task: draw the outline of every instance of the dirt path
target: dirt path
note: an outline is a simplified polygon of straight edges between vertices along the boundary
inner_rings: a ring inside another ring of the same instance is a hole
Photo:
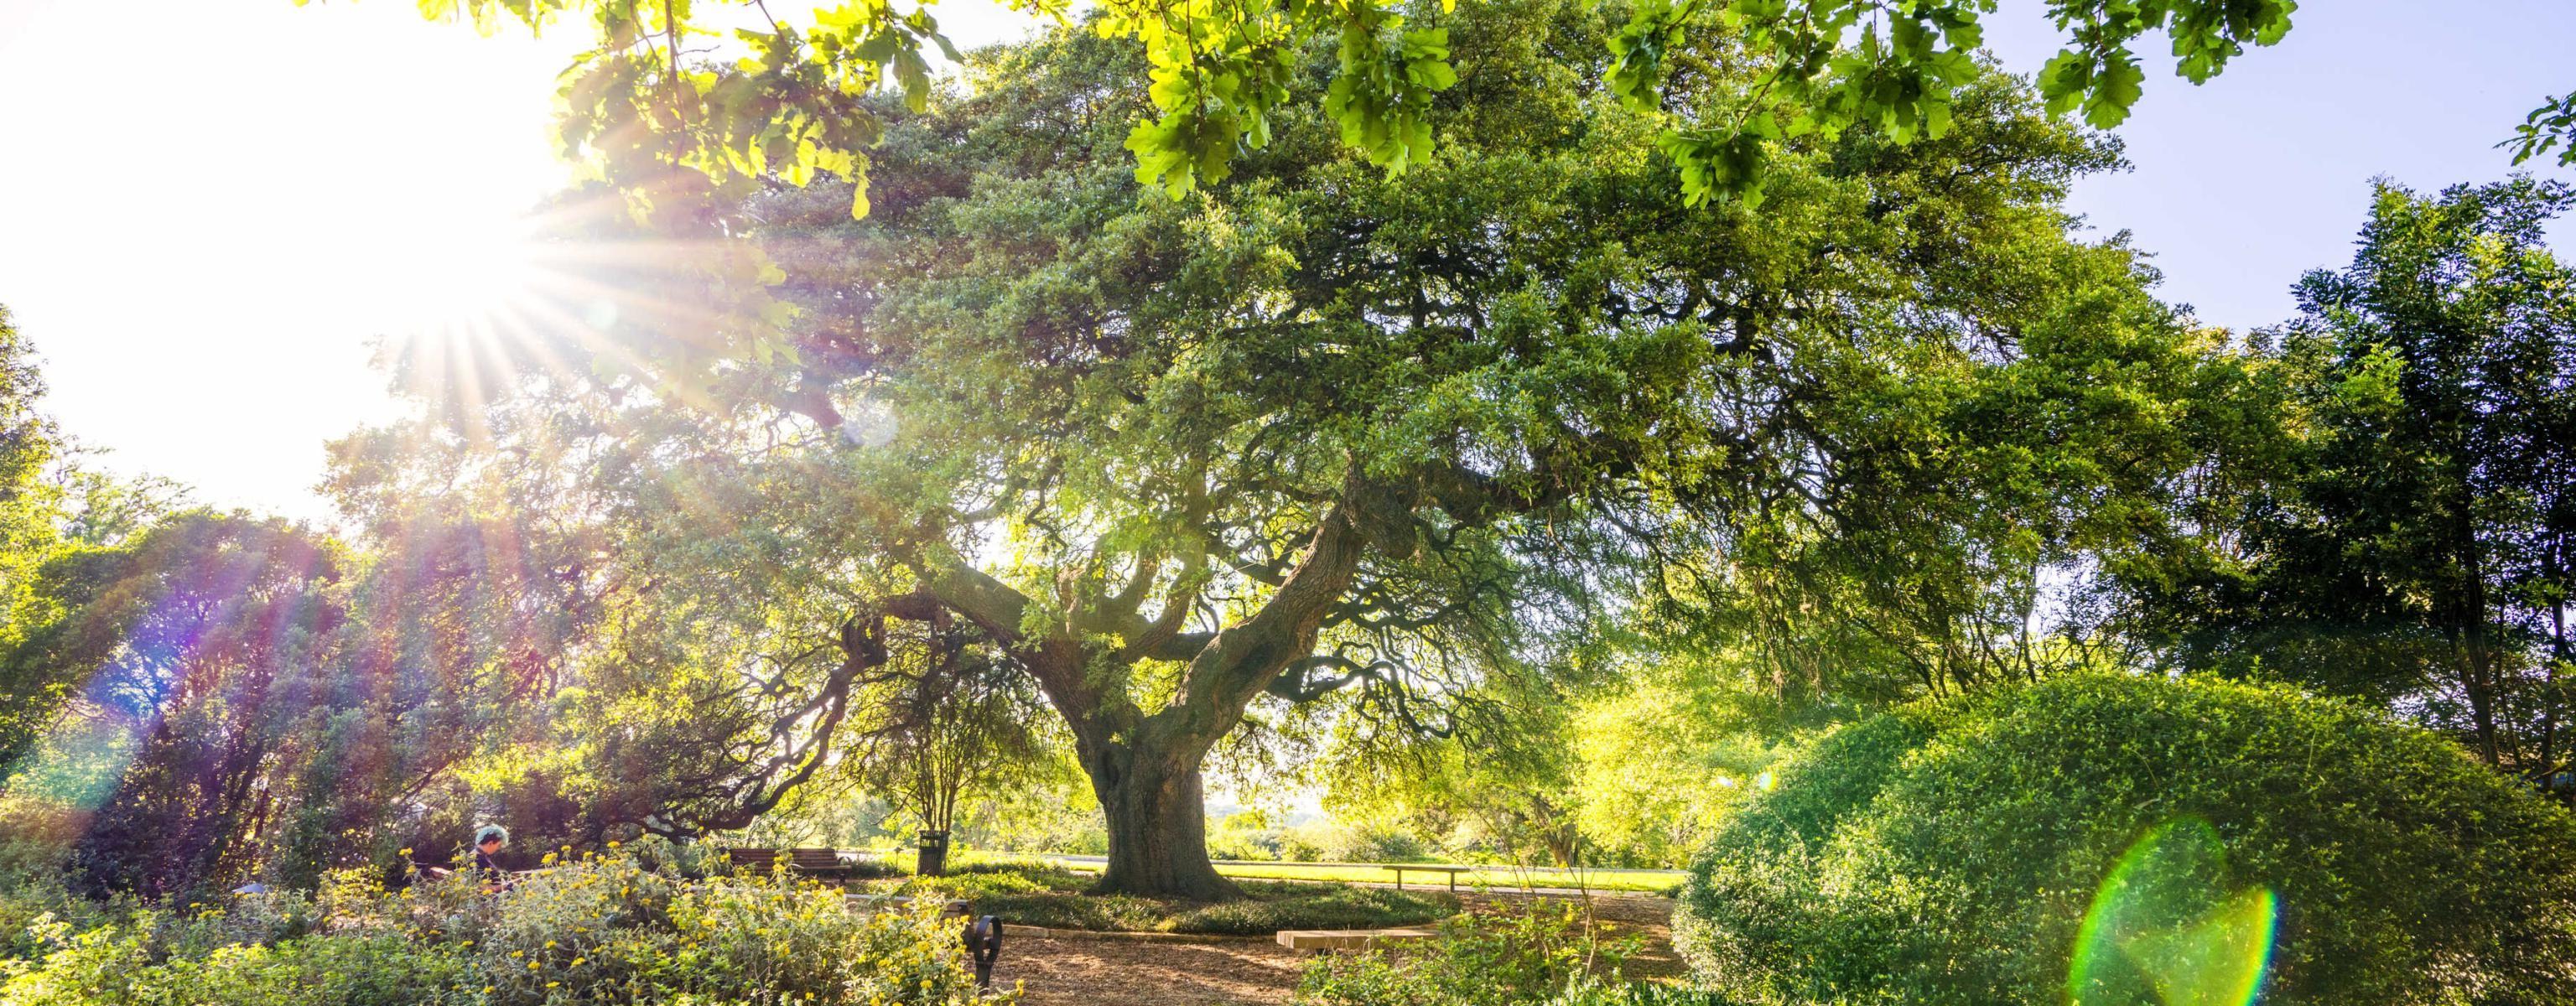
[[[1249,940],[1214,943],[1179,943],[1089,939],[1028,938],[1008,942],[995,970],[995,985],[1004,988],[1014,981],[1024,982],[1029,1006],[1201,1006],[1284,1003],[1294,988],[1304,962],[1276,943]]]
[[[1023,937],[1009,940],[994,973],[997,987],[1024,982],[1029,1006],[1278,1006],[1289,1001],[1305,961],[1271,942],[1247,940],[1216,943],[1150,942],[1100,939]],[[1648,946],[1625,970],[1631,978],[1677,977],[1683,968],[1672,952],[1669,933],[1670,900],[1650,897],[1595,896],[1595,917],[1612,924],[1618,933],[1644,935]],[[1499,894],[1466,896],[1470,910],[1524,896]]]

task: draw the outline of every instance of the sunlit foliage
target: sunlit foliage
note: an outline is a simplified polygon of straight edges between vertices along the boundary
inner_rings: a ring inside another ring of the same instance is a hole
[[[42,483],[44,469],[59,453],[56,430],[37,408],[44,386],[31,358],[31,351],[13,325],[5,306],[0,306],[0,645],[13,644],[28,620],[42,616],[32,606],[32,577],[59,539],[54,512]],[[13,675],[0,683],[0,781],[4,781],[40,736],[61,697],[61,685],[51,680],[35,681]]]
[[[2258,893],[2277,898],[2278,927],[2259,1001],[2282,1004],[2375,1001],[2542,1004],[2572,1001],[2564,976],[2575,958],[2576,818],[2436,735],[2343,702],[2209,679],[2075,675],[1979,700],[1915,705],[1831,733],[1780,771],[1776,786],[1727,822],[1696,866],[1675,926],[1677,942],[1703,982],[1751,1001],[1899,1000],[1927,1004],[2066,1004],[2074,974],[2081,1003],[2220,1002],[2260,967]],[[2086,939],[2128,939],[2117,963]],[[2139,859],[2132,846],[2160,828],[2164,837]],[[2125,908],[2100,902],[2107,895],[2148,899]]]
[[[25,943],[0,944],[0,1002],[13,1006],[158,1006],[171,1003],[312,1006],[658,1006],[689,1003],[945,1006],[1017,1002],[1016,991],[979,992],[953,926],[933,901],[908,909],[858,906],[839,891],[789,876],[708,874],[695,851],[650,841],[608,854],[550,857],[554,869],[496,897],[465,873],[388,892],[362,871],[335,873],[317,894],[273,890],[167,907],[120,906],[36,916]],[[0,919],[47,898],[41,889],[0,886]]]
[[[804,25],[754,0],[424,0],[424,16],[468,20],[487,33],[507,19],[541,30],[569,19],[595,43],[564,72],[559,130],[566,152],[624,188],[639,206],[681,218],[766,176],[800,186],[821,171],[854,183],[853,215],[869,211],[869,146],[881,138],[886,120],[857,99],[889,83],[918,111],[930,91],[928,51],[956,57],[924,2],[905,12],[886,0],[819,5]],[[1981,78],[1982,17],[1996,10],[1994,0],[1646,0],[1593,13],[1627,23],[1590,44],[1593,67],[1559,86],[1589,90],[1595,81],[1662,127],[1629,141],[1668,156],[1690,204],[1723,197],[1759,202],[1779,154],[1805,136],[1865,127],[1901,144],[1951,129],[1955,102]],[[1443,140],[1442,96],[1476,60],[1451,53],[1456,1],[1294,0],[1273,4],[1113,0],[1086,9],[1099,33],[1135,40],[1149,59],[1120,82],[1150,99],[1124,113],[1138,180],[1176,196],[1232,176],[1238,159],[1269,148],[1286,118],[1315,102],[1335,124],[1340,142],[1394,174],[1428,163]],[[2155,31],[2170,37],[2177,75],[2201,84],[2249,47],[2277,43],[2290,28],[2295,0],[2052,0],[2045,9],[2069,44],[2034,77],[2052,115],[2077,110],[2095,127],[2116,126],[2140,97],[2146,72],[2131,44]],[[1689,92],[1715,61],[1758,74],[1760,85],[1721,105],[1667,101],[1668,91]],[[1061,0],[1011,0],[1010,8],[1063,21],[1076,7]],[[1301,81],[1322,49],[1334,52],[1325,81]]]

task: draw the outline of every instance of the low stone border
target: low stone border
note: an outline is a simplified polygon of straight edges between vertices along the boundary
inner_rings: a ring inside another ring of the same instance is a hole
[[[1269,942],[1275,941],[1275,934],[1226,934],[1180,933],[1153,931],[1107,931],[1051,928],[1025,924],[1016,924],[1004,917],[1003,922],[1005,937],[1031,937],[1149,942],[1192,943]]]

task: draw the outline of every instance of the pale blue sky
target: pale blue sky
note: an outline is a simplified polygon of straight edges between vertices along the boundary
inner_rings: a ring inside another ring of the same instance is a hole
[[[2203,320],[2232,327],[2269,324],[2291,313],[2290,283],[2305,269],[2347,263],[2375,175],[2421,190],[2501,179],[2510,173],[2509,156],[2493,148],[2543,97],[2576,89],[2576,0],[2306,0],[2294,15],[2294,30],[2277,46],[2249,51],[2209,84],[2195,88],[2152,61],[2144,100],[2121,128],[2134,171],[2082,181],[2071,202],[2103,231],[2130,230],[2167,275],[2164,297],[2196,306]],[[1989,46],[2016,71],[2033,71],[2059,48],[2037,0],[2005,0],[2003,11],[1989,19]],[[2552,232],[2556,248],[2568,249],[2576,228],[2562,220]],[[2534,173],[2576,180],[2576,172],[2534,164]]]
[[[0,0],[0,296],[45,357],[53,413],[123,469],[152,471],[195,485],[200,499],[314,518],[328,511],[309,489],[321,475],[323,441],[396,409],[367,360],[370,336],[464,300],[453,291],[474,279],[449,250],[475,247],[557,179],[543,139],[548,97],[566,45],[421,24],[406,0],[296,8],[287,0]],[[2251,53],[2213,83],[2196,89],[2156,67],[2139,111],[2123,129],[2135,171],[2081,182],[2073,202],[2102,231],[2129,229],[2168,274],[2163,296],[2196,305],[2205,321],[2240,327],[2280,321],[2300,271],[2345,261],[2374,175],[2422,188],[2505,176],[2506,157],[2489,147],[2544,96],[2576,87],[2576,0],[2309,0],[2284,45]],[[2056,48],[2036,0],[2008,0],[1988,30],[1993,47],[2015,70],[2033,70]],[[953,0],[938,11],[965,44],[1004,38],[1025,23],[986,0]]]

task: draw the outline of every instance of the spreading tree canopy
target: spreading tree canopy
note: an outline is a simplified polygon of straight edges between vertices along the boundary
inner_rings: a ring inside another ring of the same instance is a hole
[[[775,265],[769,296],[792,307],[794,337],[780,344],[729,337],[723,320],[744,301],[663,267],[694,252],[632,237],[613,206],[563,247],[562,305],[501,340],[415,345],[404,372],[442,405],[427,422],[357,436],[341,446],[340,489],[357,513],[388,521],[425,500],[472,498],[515,514],[531,540],[564,540],[600,599],[580,699],[605,751],[691,766],[659,776],[656,827],[738,826],[828,763],[857,689],[888,661],[888,621],[955,617],[998,645],[1062,718],[1109,820],[1108,889],[1207,896],[1227,892],[1203,853],[1202,762],[1246,718],[1329,714],[1406,733],[1469,734],[1510,720],[1502,706],[1588,675],[1587,630],[1602,613],[1706,604],[1761,558],[1875,518],[1891,486],[1962,508],[2019,508],[2031,526],[1998,521],[1994,535],[2044,543],[2126,529],[2136,514],[2077,505],[2154,480],[2191,334],[2142,290],[2149,278],[2125,247],[2077,241],[2056,201],[2073,175],[2116,162],[2105,142],[2050,122],[2034,97],[1997,75],[1962,92],[1952,131],[1906,144],[1871,128],[1798,140],[1762,211],[1693,209],[1647,142],[1661,123],[1582,83],[1606,71],[1605,23],[1581,5],[1538,0],[1463,8],[1448,24],[1461,79],[1437,99],[1460,137],[1399,179],[1346,150],[1330,117],[1281,106],[1268,148],[1243,158],[1232,181],[1177,200],[1141,191],[1124,159],[1146,54],[1128,42],[1075,30],[978,56],[968,84],[912,115],[888,106],[866,221],[839,212],[844,193],[781,186],[735,212]],[[1694,86],[1712,104],[1759,86],[1756,73],[1709,73]],[[1297,89],[1328,90],[1335,60],[1320,48],[1298,63]],[[1951,530],[1926,555],[1987,551]]]

